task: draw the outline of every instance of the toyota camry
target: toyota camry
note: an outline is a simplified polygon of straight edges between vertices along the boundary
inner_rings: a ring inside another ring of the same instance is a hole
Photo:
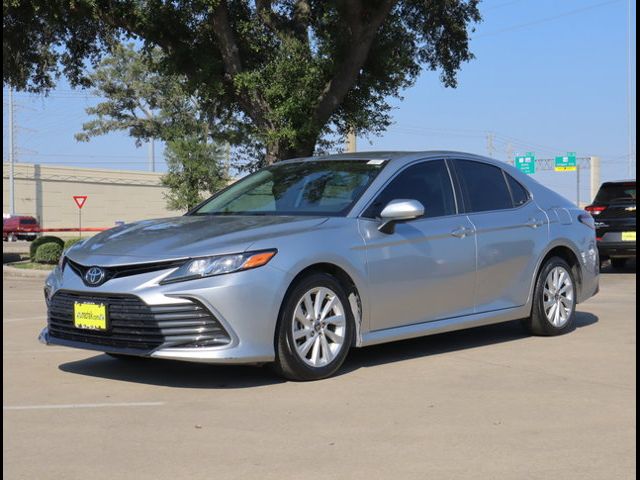
[[[224,364],[272,364],[282,376],[296,380],[315,380],[335,374],[352,348],[519,319],[534,335],[559,335],[574,328],[576,305],[598,292],[599,259],[592,216],[507,164],[479,156],[454,152],[375,152],[289,160],[264,168],[222,190],[183,216],[135,222],[105,231],[68,249],[46,282],[47,324],[39,337],[43,343],[101,351],[120,359],[136,356]]]

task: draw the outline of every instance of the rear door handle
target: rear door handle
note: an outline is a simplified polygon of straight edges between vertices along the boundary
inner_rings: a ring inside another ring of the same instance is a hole
[[[451,235],[458,238],[463,238],[474,233],[474,230],[466,227],[461,226],[451,231]]]
[[[540,227],[545,223],[541,220],[539,220],[531,217],[525,225],[531,228],[536,228]]]

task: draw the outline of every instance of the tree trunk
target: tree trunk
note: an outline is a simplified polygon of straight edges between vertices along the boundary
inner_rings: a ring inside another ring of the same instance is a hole
[[[266,165],[271,165],[279,161],[299,157],[307,157],[313,155],[317,140],[317,136],[315,139],[302,141],[297,147],[292,146],[286,141],[273,142],[267,144],[265,160]]]

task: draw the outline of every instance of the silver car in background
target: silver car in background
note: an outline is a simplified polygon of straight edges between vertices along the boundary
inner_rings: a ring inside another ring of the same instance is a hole
[[[119,358],[138,356],[211,363],[272,363],[280,374],[292,380],[318,380],[336,373],[351,348],[519,319],[535,335],[558,335],[573,329],[576,305],[598,292],[599,264],[593,219],[589,214],[512,167],[487,158],[456,152],[375,152],[289,160],[250,174],[181,217],[142,221],[108,230],[69,249],[45,283],[49,322],[39,338],[45,343],[102,351]]]

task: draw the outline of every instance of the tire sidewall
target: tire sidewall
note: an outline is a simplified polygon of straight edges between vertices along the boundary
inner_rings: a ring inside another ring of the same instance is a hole
[[[290,291],[285,298],[278,323],[276,343],[276,362],[281,365],[283,371],[282,364],[286,363],[289,368],[295,375],[286,374],[289,378],[299,380],[313,380],[325,378],[336,372],[345,360],[353,340],[354,330],[354,319],[347,296],[339,282],[329,274],[321,273],[314,273],[300,280]],[[341,351],[328,365],[320,367],[313,367],[304,362],[297,353],[293,337],[292,324],[296,306],[305,293],[316,287],[324,287],[329,289],[337,295],[343,306],[346,318],[345,327],[345,339]]]
[[[547,335],[558,335],[573,330],[575,323],[575,315],[577,302],[578,286],[570,266],[561,258],[555,257],[547,261],[540,273],[536,287],[534,302],[534,310],[533,314],[538,322],[539,325]],[[561,267],[566,271],[570,278],[573,286],[574,292],[571,312],[568,321],[561,327],[557,327],[550,322],[544,310],[544,288],[546,280],[550,272],[557,267]]]

